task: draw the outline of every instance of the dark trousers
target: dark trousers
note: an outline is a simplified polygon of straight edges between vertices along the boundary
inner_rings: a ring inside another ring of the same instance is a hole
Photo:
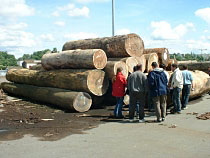
[[[191,86],[192,85],[184,85],[182,91],[182,103],[181,101],[182,105],[182,108],[185,108],[187,106],[190,94]]]
[[[130,95],[130,100],[129,115],[129,119],[134,119],[134,116],[137,103],[139,103],[139,119],[142,119],[140,120],[144,119],[144,114],[145,98],[146,97],[145,93],[137,92],[131,92]]]
[[[174,107],[174,112],[180,112],[181,110],[181,105],[180,96],[181,88],[176,87],[176,88],[173,89],[173,94],[172,99]]]

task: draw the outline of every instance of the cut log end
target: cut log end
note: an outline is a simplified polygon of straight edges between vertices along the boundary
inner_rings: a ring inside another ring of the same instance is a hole
[[[122,73],[125,77],[126,79],[128,76],[128,67],[124,62],[120,61],[118,63],[117,61],[114,68],[114,72],[115,76],[117,73],[117,69],[121,67],[123,69]]]
[[[128,37],[125,42],[125,44],[126,52],[131,56],[136,56],[140,57],[143,53],[144,49],[144,43],[143,41],[138,35],[134,34],[129,34],[127,35]]]
[[[87,81],[88,83],[87,82],[88,87],[92,94],[96,95],[97,96],[101,96],[106,93],[107,90],[109,85],[108,79],[106,78],[105,73],[104,71],[97,70],[93,70],[89,72]]]
[[[99,50],[95,52],[93,56],[93,62],[96,69],[102,69],[106,66],[107,62],[107,58],[106,54],[103,50]]]
[[[89,110],[92,104],[92,100],[90,95],[88,93],[80,92],[79,92],[75,98],[73,104],[74,109],[79,112],[85,112]]]

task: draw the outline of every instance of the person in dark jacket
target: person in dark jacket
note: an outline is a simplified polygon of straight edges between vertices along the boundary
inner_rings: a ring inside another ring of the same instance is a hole
[[[112,87],[112,94],[115,98],[116,97],[117,102],[114,110],[114,116],[117,118],[123,118],[124,116],[122,115],[122,111],[123,101],[125,94],[125,89],[127,82],[126,84],[126,79],[124,75],[122,73],[123,68],[122,70],[122,68],[118,68],[117,70],[117,74],[116,75],[113,79],[112,82],[113,82]]]
[[[166,108],[167,90],[167,86],[168,80],[166,75],[162,68],[158,68],[158,64],[155,62],[153,62],[152,65],[153,70],[149,73],[148,78],[148,82],[150,90],[150,94],[152,98],[152,100],[155,106],[155,109],[157,118],[157,122],[160,122],[165,120],[166,114]],[[162,117],[162,121],[161,119]]]
[[[140,64],[139,63],[136,67],[136,71],[131,74],[128,79],[128,88],[130,96],[129,116],[130,123],[134,121],[134,117],[135,109],[138,102],[139,104],[139,122],[141,123],[145,122],[144,119],[144,113],[145,99],[148,88],[147,83],[147,79],[146,75],[142,72],[142,65]]]

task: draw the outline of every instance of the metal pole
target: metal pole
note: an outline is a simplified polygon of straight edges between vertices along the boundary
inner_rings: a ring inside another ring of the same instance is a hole
[[[114,27],[115,23],[115,15],[114,4],[114,0],[112,0],[112,36],[116,35],[115,34],[115,25]]]

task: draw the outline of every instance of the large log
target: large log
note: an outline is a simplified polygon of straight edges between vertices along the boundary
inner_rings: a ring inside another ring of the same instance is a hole
[[[111,81],[112,79],[116,74],[117,73],[117,69],[121,67],[123,70],[122,72],[125,77],[127,78],[128,76],[128,68],[126,64],[124,62],[120,61],[108,61],[106,66],[104,70],[107,76]]]
[[[169,59],[168,66],[166,68],[167,71],[171,71],[171,68],[172,64],[178,64],[177,60],[175,59]]]
[[[45,87],[39,87],[30,85],[22,84],[9,83],[3,82],[1,85],[3,90],[8,93],[11,94],[18,96],[29,98],[29,99],[41,102],[50,104],[55,105],[61,108],[72,110],[80,112],[84,112],[89,110],[91,106],[92,102],[91,96],[87,93],[83,92],[75,92],[67,90],[55,88]]]
[[[28,68],[31,70],[40,70],[44,71],[45,70],[42,66],[41,64],[36,64],[38,65],[34,65]]]
[[[122,35],[110,37],[99,38],[91,39],[87,39],[74,41],[70,41],[64,44],[62,51],[68,50],[81,49],[101,49],[105,51],[107,55],[107,57],[117,58],[118,57],[140,56],[143,54],[144,46],[143,40],[137,35],[135,34],[130,34],[126,35]]]
[[[83,69],[102,69],[106,66],[107,60],[107,59],[106,55],[104,51],[100,49],[88,49],[86,50],[74,50],[64,51],[60,53],[52,53],[43,55],[41,62],[42,62],[42,66],[47,70],[60,69],[66,69],[70,68]]]
[[[138,63],[135,57],[128,57],[124,58],[110,58],[107,60],[112,61],[121,61],[125,62],[126,66],[127,64],[128,72],[131,73],[133,72],[133,67],[137,65]]]
[[[98,70],[70,69],[53,70],[49,71],[42,71],[23,69],[18,70],[16,69],[12,69],[10,70],[9,70],[6,76],[7,80],[18,83],[28,84],[37,86],[46,87],[51,87],[67,89],[74,91],[79,91],[91,93],[95,95],[100,96],[106,93],[109,84],[108,80],[105,76],[105,72],[101,70]]]
[[[144,54],[144,56],[146,60],[146,70],[144,71],[149,72],[152,70],[152,65],[151,67],[153,61],[154,62],[158,63],[158,57],[156,53],[152,53],[148,54]]]
[[[183,63],[179,64],[179,68],[182,70],[184,65],[188,66],[188,69],[194,71],[194,70],[198,70],[206,72],[208,72],[208,68],[210,65],[210,61],[204,61],[206,62],[201,62],[187,63]]]
[[[142,72],[144,72],[146,68],[146,62],[145,55],[140,56],[142,57],[135,57],[139,65],[140,63],[142,66]]]
[[[159,60],[159,64],[165,64],[166,68],[168,66],[168,62],[170,58],[169,56],[169,52],[167,48],[151,48],[149,49],[144,49],[144,54],[146,54],[155,53],[153,52],[157,53]]]
[[[197,63],[197,60],[188,60],[186,61],[177,61],[179,65],[180,64],[184,64]]]

